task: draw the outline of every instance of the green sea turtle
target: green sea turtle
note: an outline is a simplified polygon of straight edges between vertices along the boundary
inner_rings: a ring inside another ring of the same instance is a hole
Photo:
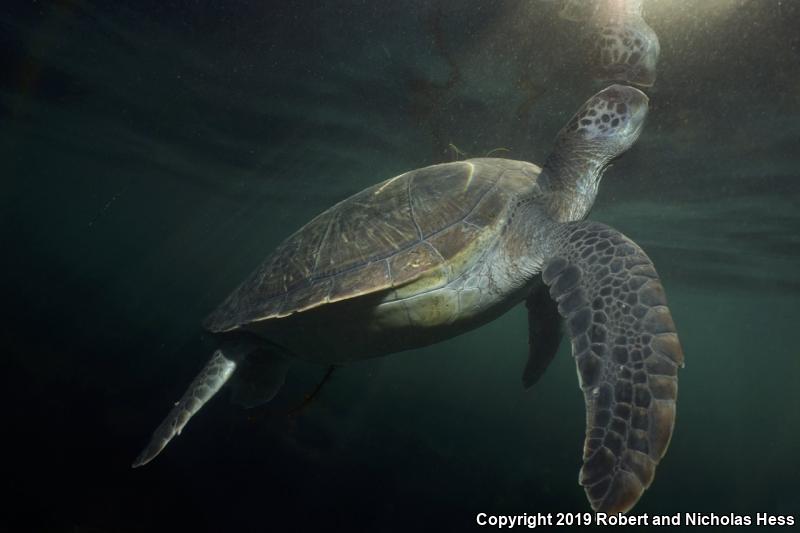
[[[597,79],[622,81],[633,84],[648,87],[654,84],[656,76],[656,67],[660,51],[660,44],[655,33],[642,16],[642,0],[568,0],[559,14],[562,18],[587,25],[591,36],[590,63]]]
[[[529,358],[522,381],[528,387],[540,376],[558,348],[562,318],[570,337],[585,400],[587,429],[580,480],[594,509],[609,512],[628,511],[653,480],[655,467],[666,450],[674,425],[678,367],[682,365],[682,353],[658,276],[646,254],[626,236],[601,223],[583,221],[595,199],[602,174],[613,159],[627,150],[640,134],[647,111],[648,98],[637,89],[614,84],[591,97],[561,131],[543,167],[520,161],[485,158],[436,165],[408,172],[368,188],[330,208],[285,240],[209,317],[204,326],[219,335],[220,347],[159,427],[133,466],[150,462],[232,375],[236,400],[248,406],[271,400],[283,382],[290,359],[296,357],[332,365],[403,351],[442,341],[487,323],[525,300],[529,311]]]

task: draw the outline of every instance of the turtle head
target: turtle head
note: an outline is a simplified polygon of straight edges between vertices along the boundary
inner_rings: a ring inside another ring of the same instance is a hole
[[[558,211],[565,211],[557,217],[576,221],[584,216],[593,203],[601,177],[609,163],[629,149],[639,137],[648,111],[648,98],[643,92],[632,87],[620,85],[612,85],[592,96],[576,113],[558,134],[553,150],[546,160],[540,182],[543,188],[554,192],[559,199]]]
[[[620,85],[612,85],[592,96],[576,113],[558,135],[556,151],[573,150],[584,159],[594,159],[603,166],[629,149],[640,135],[648,109],[648,97],[641,91],[632,87]]]

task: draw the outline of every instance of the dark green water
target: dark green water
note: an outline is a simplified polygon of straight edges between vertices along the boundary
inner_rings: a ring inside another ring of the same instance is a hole
[[[272,411],[255,420],[222,397],[209,404],[156,462],[142,470],[128,468],[153,428],[211,353],[214,341],[198,327],[202,318],[286,236],[323,209],[368,185],[409,169],[455,159],[450,143],[474,157],[502,147],[507,157],[543,162],[557,130],[599,85],[587,77],[577,28],[558,18],[556,3],[528,0],[283,2],[159,2],[101,3],[66,0],[52,3],[6,2],[0,8],[0,151],[4,373],[7,482],[13,492],[0,521],[14,531],[282,531],[321,528],[378,531],[471,529],[478,512],[509,514],[589,510],[577,481],[583,434],[583,404],[567,342],[536,388],[525,392],[519,383],[528,345],[524,309],[450,342],[340,369],[308,410],[294,419],[279,415],[315,386],[324,369],[296,364]],[[677,425],[670,449],[634,513],[791,514],[800,518],[800,388],[798,332],[800,285],[800,5],[794,1],[645,0],[646,17],[661,39],[662,53],[647,126],[637,145],[606,174],[591,218],[611,224],[642,244],[660,271],[687,356],[681,375]]]

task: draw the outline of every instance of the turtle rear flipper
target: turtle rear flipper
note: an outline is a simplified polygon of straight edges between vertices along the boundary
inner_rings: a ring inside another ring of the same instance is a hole
[[[157,456],[175,436],[179,435],[192,416],[225,385],[232,376],[232,401],[246,407],[254,407],[270,401],[277,393],[284,383],[290,360],[282,355],[276,347],[253,342],[245,338],[224,341],[221,347],[215,351],[210,360],[192,382],[180,400],[175,404],[166,417],[154,432],[149,443],[132,465],[133,468],[145,465]]]
[[[180,400],[176,402],[166,417],[154,432],[149,443],[132,464],[133,468],[145,465],[156,457],[176,435],[179,435],[188,421],[224,385],[234,372],[237,365],[233,358],[219,349],[214,352],[210,360],[192,382]]]
[[[667,449],[674,427],[678,367],[683,365],[683,355],[660,281],[651,261],[634,242],[610,227],[594,222],[565,223],[554,230],[548,241],[549,256],[541,276],[566,321],[585,399],[587,424],[582,467],[579,480],[595,510],[610,513],[625,512],[633,506],[653,480],[655,468]]]

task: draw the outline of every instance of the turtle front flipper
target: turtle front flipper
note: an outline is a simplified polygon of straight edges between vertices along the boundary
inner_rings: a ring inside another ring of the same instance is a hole
[[[227,382],[236,368],[237,364],[220,349],[215,351],[211,359],[192,382],[182,397],[174,406],[163,421],[154,432],[149,443],[132,465],[133,468],[145,465],[156,457],[176,435],[179,435],[183,428],[189,420]]]
[[[677,390],[677,368],[683,365],[683,355],[659,278],[650,259],[634,242],[610,227],[595,222],[578,222],[558,225],[547,242],[548,257],[543,268],[542,277],[566,322],[585,400],[587,426],[580,480],[594,510],[611,513],[629,511],[653,480],[655,468],[667,449],[674,427]]]

